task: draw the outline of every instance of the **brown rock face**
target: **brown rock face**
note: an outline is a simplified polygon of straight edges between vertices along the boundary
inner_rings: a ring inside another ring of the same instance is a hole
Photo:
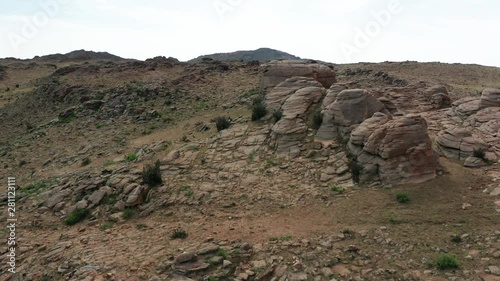
[[[438,133],[436,141],[437,143],[439,152],[443,155],[448,158],[460,160],[464,160],[473,155],[473,151],[476,149],[480,149],[487,150],[489,147],[489,145],[479,138],[475,137],[470,130],[459,128],[453,128],[451,129],[445,130]]]
[[[272,127],[271,138],[271,146],[275,148],[277,153],[287,154],[291,156],[297,156],[300,152],[300,147],[304,144],[308,127],[307,122],[308,117],[314,106],[318,104],[321,99],[325,94],[326,90],[318,83],[309,78],[294,78],[286,80],[267,95],[266,102],[269,110],[281,110],[283,114],[281,119]],[[285,85],[292,85],[287,91]],[[302,88],[297,86],[302,84]]]
[[[419,116],[392,119],[383,113],[377,113],[372,117],[366,120],[353,131],[348,146],[349,152],[356,157],[354,168],[360,183],[378,181],[385,184],[400,183],[416,183],[430,180],[436,176],[436,170],[439,166],[437,157],[432,148],[431,140],[428,135],[426,120]]]
[[[336,96],[336,100],[325,107],[323,111],[324,117],[323,123],[318,135],[319,138],[327,138],[338,133],[342,138],[347,139],[349,135],[354,128],[365,120],[373,116],[374,113],[379,112],[390,114],[385,107],[385,105],[374,97],[363,90],[359,89],[354,89],[350,90],[343,90]]]
[[[500,107],[500,89],[497,89],[489,88],[485,90],[484,90],[482,94],[481,99],[480,108],[482,109],[490,107]]]
[[[336,82],[336,76],[334,70],[326,65],[315,63],[310,63],[306,61],[297,61],[286,60],[282,61],[272,61],[260,66],[261,78],[261,87],[264,89],[272,88],[289,78],[297,76],[300,77],[307,77],[312,78],[321,83],[325,88],[329,88],[332,84]]]
[[[436,85],[426,90],[426,93],[429,97],[432,105],[434,109],[438,109],[451,107],[451,100],[448,94],[448,92],[445,86],[441,85]]]
[[[265,100],[267,110],[271,113],[280,110],[283,105],[287,99],[297,91],[304,88],[312,87],[319,88],[324,88],[321,84],[312,78],[302,77],[292,77],[284,81],[277,86],[266,95]]]

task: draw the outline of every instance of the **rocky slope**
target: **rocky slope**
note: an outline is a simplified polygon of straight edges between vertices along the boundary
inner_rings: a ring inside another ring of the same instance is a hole
[[[494,83],[485,86],[480,96],[474,91],[467,97],[455,92],[456,88],[433,81],[433,75],[413,79],[402,71],[383,72],[362,68],[289,61],[262,64],[212,61],[190,64],[160,57],[145,61],[92,62],[87,64],[56,64],[52,70],[37,62],[5,63],[7,77],[0,86],[13,88],[4,95],[0,116],[6,134],[0,135],[0,179],[16,176],[18,185],[18,274],[10,276],[2,266],[0,280],[379,280],[498,280],[500,252],[500,196],[498,92]],[[263,105],[268,112],[255,117],[251,109]],[[218,132],[216,120],[223,115],[228,122]],[[7,263],[7,249],[1,245],[1,264]],[[163,181],[154,181],[147,171],[157,171]],[[2,208],[6,205],[7,195],[0,194]],[[2,212],[0,220],[5,221],[7,214]],[[13,81],[19,81],[19,87],[12,86]]]

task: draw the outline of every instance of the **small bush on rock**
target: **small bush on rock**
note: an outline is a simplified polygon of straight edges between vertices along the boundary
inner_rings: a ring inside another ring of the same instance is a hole
[[[87,217],[88,213],[88,211],[84,209],[76,209],[69,215],[68,216],[64,221],[65,224],[71,226],[76,224],[82,221]]]
[[[451,255],[446,254],[442,254],[436,259],[435,264],[437,268],[442,270],[451,269],[455,269],[461,266],[460,265],[460,264],[456,257]]]
[[[156,161],[154,165],[147,165],[143,168],[142,177],[144,183],[152,187],[157,186],[163,183],[160,167],[160,160]]]
[[[479,158],[485,160],[486,155],[486,151],[484,149],[478,148],[480,149],[474,149],[473,154],[474,157]]]
[[[252,109],[252,121],[256,121],[261,119],[262,118],[267,114],[267,110],[262,98],[260,98],[255,100]]]
[[[398,202],[404,204],[409,202],[410,200],[410,198],[408,194],[403,192],[401,192],[396,194],[396,198]]]
[[[231,124],[228,118],[224,116],[220,116],[215,119],[215,120],[217,131],[221,131],[227,129],[231,126]]]
[[[170,238],[173,240],[178,239],[183,239],[187,238],[188,235],[186,231],[181,228],[178,228],[174,230]]]

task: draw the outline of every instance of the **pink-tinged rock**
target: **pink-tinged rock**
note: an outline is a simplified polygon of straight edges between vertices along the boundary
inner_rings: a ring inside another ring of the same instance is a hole
[[[378,113],[361,124],[352,132],[351,139],[348,144],[348,148],[352,154],[357,155],[357,161],[359,168],[359,181],[364,182],[379,181],[385,184],[400,183],[414,183],[423,182],[436,177],[436,171],[439,167],[437,156],[433,150],[431,141],[427,132],[427,123],[422,117],[418,116],[396,118],[392,120],[382,114]]]
[[[498,89],[488,88],[483,91],[481,98],[480,108],[496,107],[500,107],[500,89]]]

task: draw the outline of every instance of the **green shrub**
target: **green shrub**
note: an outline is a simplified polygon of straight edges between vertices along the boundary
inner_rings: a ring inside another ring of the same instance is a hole
[[[174,240],[175,239],[184,239],[188,237],[188,235],[186,231],[181,228],[176,228],[178,229],[175,229],[170,237],[170,238]]]
[[[87,157],[83,159],[81,163],[81,165],[82,167],[87,166],[91,163],[91,161],[89,157]]]
[[[88,211],[84,209],[75,209],[64,221],[65,224],[71,226],[76,224],[82,221],[87,217],[88,213]]]
[[[256,121],[261,119],[262,118],[267,114],[267,110],[262,98],[260,98],[255,100],[253,105],[252,108],[252,121]]]
[[[439,269],[443,270],[450,269],[455,269],[460,267],[460,264],[456,257],[451,255],[445,254],[441,254],[443,255],[439,255],[435,261],[435,266]]]
[[[39,182],[30,184],[22,188],[21,187],[21,191],[27,194],[33,194],[39,192],[39,191],[48,187],[48,184],[42,181]]]
[[[105,231],[113,227],[114,226],[113,222],[105,222],[101,227],[100,229],[103,231]]]
[[[363,166],[357,162],[357,158],[356,160],[354,157],[349,160],[349,167],[351,171],[353,177],[353,181],[357,183],[361,182],[360,181],[360,177],[363,171]]]
[[[389,223],[394,224],[398,224],[399,222],[394,216],[393,214],[390,214],[388,218]]]
[[[231,126],[231,124],[228,118],[224,116],[220,116],[215,119],[215,120],[217,131],[221,131],[227,129]]]
[[[70,123],[78,118],[76,114],[74,113],[72,113],[67,116],[63,117],[60,118],[60,122],[63,123]]]
[[[256,154],[255,150],[254,152],[253,150],[248,156],[248,160],[249,162],[253,162],[255,158]]]
[[[216,256],[219,256],[225,259],[228,259],[228,254],[225,250],[221,249],[217,251]]]
[[[137,160],[137,156],[136,153],[131,153],[125,156],[125,160],[128,162],[132,162]]]
[[[452,242],[457,244],[462,242],[462,239],[460,235],[453,235],[451,239]]]
[[[396,200],[400,203],[404,204],[410,202],[410,198],[408,194],[403,192],[401,192],[396,194]]]
[[[124,212],[123,210],[123,216],[122,214],[123,219],[128,220],[132,218],[135,212],[135,209],[133,208],[125,208]]]
[[[323,122],[323,114],[321,113],[322,112],[318,110],[314,112],[313,113],[311,117],[310,125],[314,130],[318,130],[321,126]]]
[[[157,160],[154,165],[146,165],[143,169],[142,175],[143,183],[147,184],[152,187],[160,185],[163,183],[160,167],[160,165],[161,165],[159,160]]]
[[[330,190],[335,193],[338,194],[343,194],[345,191],[344,187],[335,185],[331,187],[330,186]]]
[[[473,152],[473,156],[477,158],[483,159],[484,160],[486,156],[486,151],[484,149],[478,148],[480,149],[474,149]]]

